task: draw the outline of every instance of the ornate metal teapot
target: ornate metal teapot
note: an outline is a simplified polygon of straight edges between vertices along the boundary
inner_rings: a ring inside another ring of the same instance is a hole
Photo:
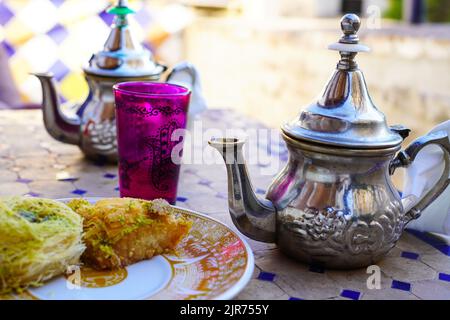
[[[86,100],[80,106],[75,106],[76,114],[70,115],[60,109],[59,102],[53,75],[49,73],[39,73],[35,74],[41,82],[43,93],[43,106],[44,124],[49,134],[54,138],[65,143],[78,145],[85,154],[91,158],[113,161],[117,161],[117,151],[114,98],[112,88],[115,83],[119,82],[145,80],[152,81],[158,81],[167,67],[153,61],[151,53],[134,40],[128,24],[127,15],[133,12],[123,0],[119,0],[117,6],[107,12],[116,15],[111,32],[102,50],[91,57],[88,67],[83,68],[90,92]],[[170,81],[176,75],[182,75],[188,86],[193,87],[198,80],[193,66],[188,63],[181,63],[173,68],[166,81]]]
[[[358,68],[354,59],[357,53],[369,49],[360,43],[357,34],[360,24],[359,18],[352,13],[342,17],[341,26],[344,34],[338,43],[331,45],[330,49],[340,51],[341,58],[334,73],[318,101],[311,104],[294,120],[282,126],[282,134],[289,151],[289,162],[270,185],[265,199],[258,199],[253,190],[242,155],[243,142],[236,139],[213,139],[209,143],[223,155],[227,167],[229,184],[229,210],[234,223],[242,233],[253,239],[266,242],[275,242],[283,252],[299,260],[332,268],[353,268],[362,267],[376,263],[395,245],[408,222],[419,217],[421,213],[449,184],[449,161],[450,145],[447,133],[441,132],[421,137],[404,150],[399,152],[403,140],[409,134],[409,130],[401,126],[387,127],[384,114],[375,107],[367,91],[363,74]],[[389,178],[397,168],[410,165],[420,150],[429,144],[436,144],[443,149],[445,167],[441,177],[434,187],[420,200],[413,195],[402,199]]]

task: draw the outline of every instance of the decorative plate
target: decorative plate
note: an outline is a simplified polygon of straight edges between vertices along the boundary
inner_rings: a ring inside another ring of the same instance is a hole
[[[193,222],[190,232],[179,244],[174,255],[161,255],[137,263],[122,269],[111,271],[97,271],[88,268],[75,266],[68,271],[68,275],[55,278],[38,288],[31,288],[22,293],[2,298],[17,299],[54,299],[58,300],[97,299],[230,299],[240,292],[250,280],[254,267],[254,260],[252,252],[249,246],[241,236],[222,223],[208,216],[186,209],[174,207],[181,214],[188,216]],[[93,203],[100,198],[86,198]],[[71,199],[60,199],[65,202]]]

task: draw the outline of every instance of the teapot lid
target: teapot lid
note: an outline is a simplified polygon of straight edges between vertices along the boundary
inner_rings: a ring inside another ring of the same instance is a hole
[[[305,108],[298,117],[282,126],[282,132],[293,139],[322,144],[356,149],[389,148],[400,144],[403,139],[398,129],[388,127],[384,114],[376,108],[369,95],[363,74],[359,69],[354,59],[358,52],[366,52],[371,51],[368,47],[360,43],[357,35],[360,25],[360,18],[354,14],[347,14],[340,20],[343,35],[339,41],[329,46],[331,50],[339,51],[341,59],[338,63],[335,71],[318,100]]]
[[[158,75],[165,71],[166,67],[154,62],[151,52],[143,47],[140,43],[135,40],[130,30],[127,15],[135,12],[127,6],[127,0],[119,0],[117,6],[110,8],[107,12],[116,16],[111,27],[111,31],[103,49],[92,56],[87,67],[83,70],[90,74],[108,77],[140,77],[145,76]]]

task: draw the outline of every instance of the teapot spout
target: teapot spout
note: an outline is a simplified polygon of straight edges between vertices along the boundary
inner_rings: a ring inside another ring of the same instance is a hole
[[[241,233],[255,240],[265,242],[275,242],[276,214],[276,210],[272,202],[266,199],[259,199],[254,192],[243,156],[242,149],[244,142],[234,138],[221,138],[210,140],[208,144],[219,151],[224,159],[227,168],[228,184],[228,197],[229,209],[232,220]]]
[[[47,131],[52,137],[61,142],[78,145],[80,140],[80,120],[78,117],[74,118],[70,118],[61,111],[58,97],[52,73],[33,73],[41,81],[43,100],[42,105],[44,124]]]

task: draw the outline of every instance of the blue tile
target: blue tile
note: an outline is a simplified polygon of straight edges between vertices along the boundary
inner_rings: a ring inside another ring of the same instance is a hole
[[[12,11],[4,4],[1,1],[0,4],[0,25],[4,25],[10,21],[10,20],[14,15]]]
[[[55,43],[59,45],[60,44],[67,38],[68,34],[68,32],[65,27],[59,24],[56,24],[52,29],[47,32],[47,34]]]
[[[146,49],[150,51],[152,53],[154,53],[156,50],[154,46],[150,43],[149,42],[145,42],[141,44],[143,45],[142,46]]]
[[[58,60],[50,67],[49,71],[54,74],[56,80],[61,81],[70,71],[70,70],[62,61]]]
[[[409,229],[405,229],[408,233],[412,234],[421,240],[425,242],[441,252],[442,253],[448,256],[450,256],[450,246],[442,239],[436,237],[424,232],[422,232],[415,230]]]
[[[198,184],[206,186],[209,186],[211,183],[212,182],[206,179],[201,179],[198,183]]]
[[[106,25],[110,26],[112,24],[114,17],[114,15],[108,13],[104,10],[97,15],[103,20]]]
[[[439,273],[439,280],[450,282],[450,274],[443,273]]]
[[[57,95],[59,96],[60,102],[61,103],[66,103],[68,100],[61,94]]]
[[[26,195],[32,197],[39,197],[40,195],[40,194],[32,192],[30,192],[24,195]]]
[[[311,272],[320,273],[324,273],[325,271],[325,270],[322,266],[314,265],[310,265],[309,270]]]
[[[149,42],[147,41],[145,42],[143,42],[142,45],[145,49],[149,50],[150,52],[154,54],[156,51],[156,47]]]
[[[419,254],[412,252],[403,251],[401,254],[401,257],[413,260],[417,260],[419,256]]]
[[[52,3],[57,7],[58,7],[62,4],[63,4],[65,0],[51,0]]]
[[[34,180],[28,179],[24,179],[20,178],[15,181],[19,183],[23,183],[27,184],[33,181]]]
[[[441,245],[436,245],[435,248],[439,250],[442,253],[448,256],[450,256],[450,245],[444,244],[439,244]]]
[[[109,179],[113,179],[117,176],[116,175],[111,173],[107,173],[102,176],[105,178]]]
[[[76,189],[71,192],[73,194],[79,195],[83,195],[88,192],[85,190],[80,189]]]
[[[58,179],[58,181],[67,182],[73,182],[79,180],[79,178],[75,177],[72,177],[68,178]]]
[[[406,229],[407,232],[412,234],[420,239],[425,242],[433,246],[441,245],[446,243],[444,240],[431,235],[426,233],[427,232],[423,232],[411,229]]]
[[[360,297],[360,292],[351,290],[344,289],[341,293],[341,297],[348,298],[354,300],[358,300]]]
[[[267,281],[273,281],[275,276],[275,274],[273,273],[261,271],[258,276],[259,281],[260,280]]]
[[[176,198],[177,201],[181,202],[185,202],[189,199],[188,198],[179,196],[179,197]]]
[[[287,300],[294,301],[298,301],[303,300],[303,299],[296,297],[289,297],[289,299]]]
[[[406,291],[410,291],[411,289],[411,284],[409,283],[396,280],[393,280],[391,286],[391,288]]]
[[[115,187],[114,190],[116,191],[120,191],[120,188],[119,187]]]
[[[14,56],[15,51],[14,47],[9,43],[6,41],[4,41],[0,43],[6,52],[6,55],[7,53],[8,57],[11,57],[13,54]]]
[[[257,195],[258,194],[265,195],[266,193],[266,191],[262,189],[258,188],[256,190]]]

